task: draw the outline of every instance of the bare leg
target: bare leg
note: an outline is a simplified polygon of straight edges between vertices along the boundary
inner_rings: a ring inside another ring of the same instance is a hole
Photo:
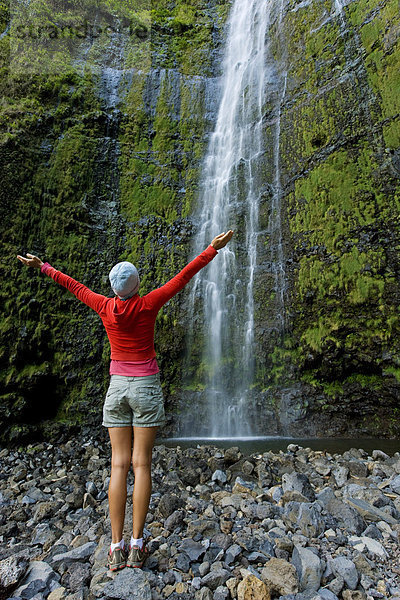
[[[152,451],[158,427],[134,427],[134,443],[132,461],[135,477],[133,495],[133,537],[136,539],[143,537],[143,531],[146,517],[150,501],[152,487],[151,474],[151,469]]]
[[[108,429],[112,448],[111,475],[108,492],[109,504],[109,509],[112,533],[112,543],[117,543],[122,539],[125,515],[127,492],[127,475],[130,468],[132,441],[132,427],[110,427]]]

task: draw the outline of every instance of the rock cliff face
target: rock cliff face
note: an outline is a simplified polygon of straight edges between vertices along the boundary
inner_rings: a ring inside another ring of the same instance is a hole
[[[109,348],[98,317],[50,280],[23,267],[14,256],[30,251],[99,292],[109,295],[108,270],[119,260],[132,260],[142,275],[142,294],[163,283],[185,265],[190,255],[201,161],[214,126],[220,95],[221,59],[230,4],[226,0],[158,2],[156,8],[103,0],[82,16],[78,2],[71,2],[67,13],[58,1],[30,2],[30,35],[21,36],[27,14],[9,14],[7,6],[1,8],[1,119],[0,158],[2,166],[1,219],[3,246],[0,337],[2,441],[37,435],[54,435],[65,426],[98,423],[107,385]],[[271,260],[274,239],[260,235],[259,261],[255,286],[255,327],[257,373],[254,384],[255,405],[266,432],[321,435],[354,434],[398,435],[399,431],[399,179],[400,175],[399,42],[400,24],[396,0],[369,3],[362,0],[345,5],[321,1],[277,3],[268,36],[274,76],[265,104],[265,190],[260,201],[260,230],[266,230],[273,209],[274,181],[273,141],[278,143],[280,179],[279,203],[285,274],[283,334],[273,334],[277,304]],[[156,325],[157,350],[171,422],[169,431],[177,431],[179,415],[187,403],[202,397],[199,363],[190,387],[182,384],[187,322],[184,292],[162,310]],[[43,22],[59,43],[50,60],[37,33]],[[67,39],[60,36],[62,28],[76,31]],[[75,35],[86,21],[85,35]]]

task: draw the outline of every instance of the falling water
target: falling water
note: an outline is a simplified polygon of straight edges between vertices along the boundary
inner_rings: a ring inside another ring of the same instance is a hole
[[[254,284],[257,267],[257,246],[260,233],[258,208],[265,178],[265,123],[263,119],[267,87],[271,85],[277,87],[275,67],[273,57],[267,57],[266,36],[272,18],[273,0],[235,0],[228,25],[228,36],[223,68],[222,97],[215,130],[211,137],[203,168],[198,231],[195,243],[196,254],[202,251],[219,232],[235,229],[235,237],[229,245],[219,252],[219,256],[197,275],[191,296],[193,315],[200,309],[199,302],[203,302],[204,318],[204,354],[202,368],[207,374],[206,390],[208,403],[209,423],[204,423],[204,433],[213,437],[228,437],[247,436],[255,432],[247,411],[254,374]],[[272,150],[274,179],[271,183],[275,190],[272,201],[268,235],[274,236],[278,254],[272,262],[276,289],[283,290],[283,260],[280,222],[279,135],[279,130]],[[274,122],[275,129],[280,118],[280,111]],[[195,342],[192,328],[190,346]],[[283,311],[278,318],[283,319]]]

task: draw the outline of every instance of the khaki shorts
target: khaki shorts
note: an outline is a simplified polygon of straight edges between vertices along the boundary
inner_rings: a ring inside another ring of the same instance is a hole
[[[160,378],[159,373],[147,376],[133,376],[111,375],[110,383],[103,406],[103,426],[108,427],[121,427],[128,426],[151,427],[165,425],[165,420],[164,401],[160,383]]]

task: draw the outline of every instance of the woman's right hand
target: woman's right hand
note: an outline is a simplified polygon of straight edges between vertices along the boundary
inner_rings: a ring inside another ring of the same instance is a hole
[[[27,266],[35,268],[40,268],[44,264],[43,263],[40,258],[34,255],[27,253],[27,258],[24,257],[20,255],[17,255],[17,257],[21,262]]]
[[[234,232],[231,230],[227,231],[229,232],[219,234],[212,240],[211,244],[214,248],[214,249],[218,250],[224,247],[229,242],[232,237]]]

